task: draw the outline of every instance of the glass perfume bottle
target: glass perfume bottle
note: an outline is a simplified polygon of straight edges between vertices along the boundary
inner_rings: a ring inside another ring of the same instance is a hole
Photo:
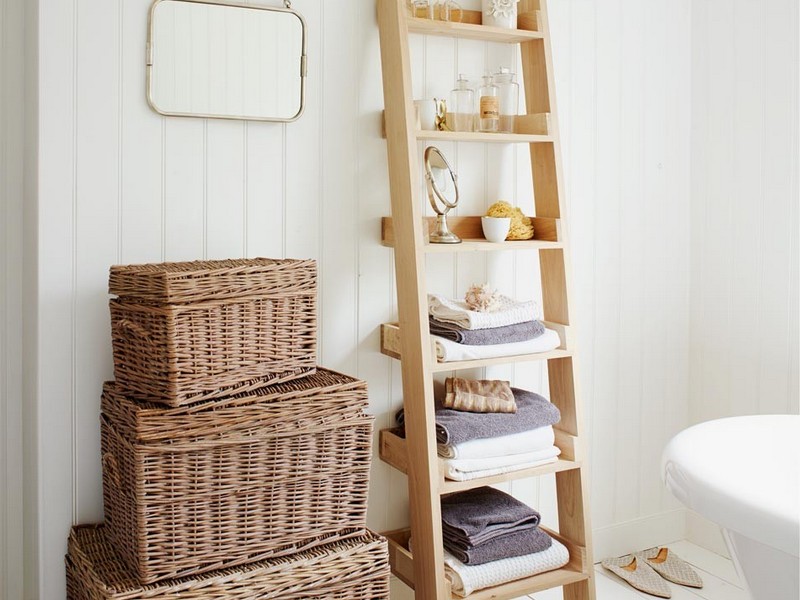
[[[479,99],[479,130],[482,132],[497,132],[499,125],[499,94],[498,87],[493,83],[491,75],[485,75],[481,86],[478,93]]]
[[[474,107],[475,105],[473,89],[469,87],[469,82],[463,74],[460,74],[455,87],[451,92],[450,97],[450,117],[452,121],[450,125],[453,131],[470,132],[474,130]]]
[[[514,129],[514,119],[518,113],[519,105],[519,85],[515,80],[515,74],[511,72],[508,68],[503,67],[493,76],[493,82],[498,87],[499,103],[499,120],[498,131],[505,133],[513,133]]]

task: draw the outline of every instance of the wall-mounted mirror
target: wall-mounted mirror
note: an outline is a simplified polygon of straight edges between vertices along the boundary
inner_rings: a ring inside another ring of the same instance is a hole
[[[151,8],[148,38],[147,83],[148,101],[154,110],[166,115],[273,121],[293,121],[301,115],[304,107],[306,64],[306,38],[305,23],[301,15],[290,9],[212,0],[155,0]]]

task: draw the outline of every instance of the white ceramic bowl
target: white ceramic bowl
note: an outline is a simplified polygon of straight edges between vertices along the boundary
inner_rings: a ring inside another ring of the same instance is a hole
[[[485,216],[481,218],[482,228],[485,238],[491,242],[497,243],[505,241],[510,229],[511,219],[510,217],[491,217]]]

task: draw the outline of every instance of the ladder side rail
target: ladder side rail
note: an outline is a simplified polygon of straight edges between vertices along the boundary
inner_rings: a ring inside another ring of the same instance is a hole
[[[396,239],[394,249],[399,319],[401,330],[402,375],[408,455],[408,472],[410,515],[413,543],[415,596],[427,600],[445,599],[447,595],[444,571],[440,503],[438,491],[438,460],[434,424],[435,420],[425,278],[424,243],[420,205],[415,196],[418,178],[418,156],[415,137],[415,120],[412,92],[405,0],[378,0],[378,10],[388,153],[391,206]]]
[[[519,7],[520,13],[533,13],[539,10],[540,30],[546,33],[544,39],[527,42],[521,45],[527,113],[550,113],[552,143],[530,144],[536,217],[561,218],[560,241],[564,244],[562,249],[540,251],[541,280],[545,320],[571,326],[568,300],[571,286],[569,228],[566,218],[568,214],[564,189],[551,43],[546,0],[521,0]],[[586,548],[586,563],[590,569],[593,563],[588,490],[589,483],[582,412],[581,408],[577,364],[575,356],[547,362],[551,399],[562,412],[562,429],[576,436],[576,458],[582,462],[581,469],[556,474],[556,487],[560,533],[577,544]],[[563,590],[564,600],[595,600],[595,586],[591,571],[589,579],[564,586]]]

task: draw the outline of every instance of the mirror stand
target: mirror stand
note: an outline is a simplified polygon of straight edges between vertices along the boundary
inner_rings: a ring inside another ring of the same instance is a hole
[[[436,218],[436,222],[434,231],[430,233],[429,240],[432,243],[453,244],[459,243],[463,240],[449,230],[447,223],[446,214],[438,214]]]

